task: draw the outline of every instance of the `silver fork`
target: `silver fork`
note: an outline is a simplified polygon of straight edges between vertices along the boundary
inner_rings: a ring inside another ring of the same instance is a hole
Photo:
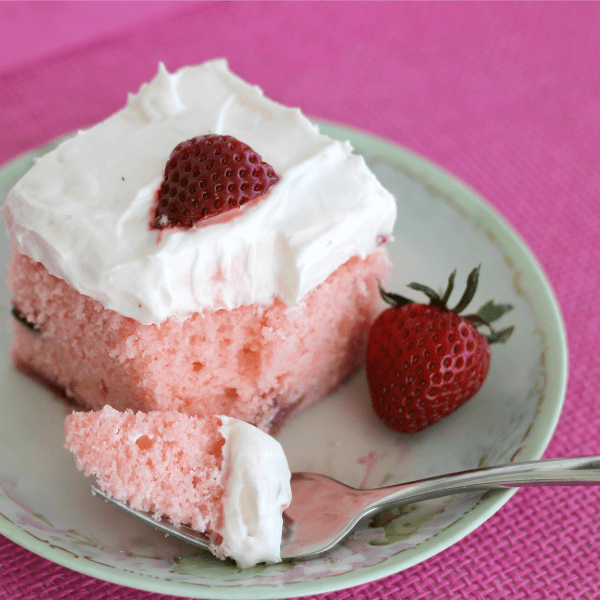
[[[600,456],[550,459],[497,466],[456,473],[374,489],[355,489],[326,476],[313,473],[293,473],[292,478],[292,504],[284,511],[284,531],[281,552],[282,560],[314,559],[332,549],[347,536],[361,520],[391,506],[421,501],[460,493],[529,486],[600,485]],[[168,534],[200,547],[208,548],[208,541],[205,535],[184,525],[176,526],[166,519],[157,521],[148,513],[132,509],[125,504],[109,497],[93,485],[92,492],[119,508]]]

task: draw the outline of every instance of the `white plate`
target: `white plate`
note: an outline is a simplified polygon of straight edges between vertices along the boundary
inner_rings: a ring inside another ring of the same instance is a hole
[[[472,307],[476,308],[490,298],[516,306],[498,325],[515,324],[516,330],[508,344],[493,347],[491,371],[480,393],[461,409],[429,430],[409,436],[388,431],[372,414],[364,376],[360,374],[338,392],[293,421],[278,436],[287,453],[292,470],[312,470],[328,474],[352,485],[370,487],[497,463],[540,458],[549,441],[560,413],[566,382],[567,361],[565,335],[553,293],[533,257],[519,238],[483,200],[446,172],[403,149],[361,133],[323,123],[320,128],[333,137],[350,140],[398,200],[399,219],[389,251],[395,266],[390,288],[405,294],[404,286],[414,280],[442,288],[451,270],[458,266],[457,294],[470,269],[482,262],[480,286]],[[71,454],[63,449],[63,421],[70,408],[34,382],[17,373],[10,364],[8,328],[1,327],[0,350],[0,533],[41,556],[80,572],[112,582],[149,591],[200,598],[280,598],[321,593],[365,583],[412,566],[447,548],[487,520],[514,492],[475,493],[430,501],[388,512],[364,526],[326,558],[242,570],[161,535],[90,495],[90,481],[77,471]],[[30,154],[0,170],[0,197],[32,163]],[[0,321],[10,319],[10,297],[5,287],[1,287]],[[0,241],[0,260],[3,270],[11,249],[4,235]]]

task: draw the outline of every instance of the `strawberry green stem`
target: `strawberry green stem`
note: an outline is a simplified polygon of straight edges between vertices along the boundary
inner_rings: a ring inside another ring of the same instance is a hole
[[[456,306],[452,309],[448,308],[447,303],[454,289],[455,278],[457,270],[453,271],[449,277],[446,289],[441,297],[436,291],[425,285],[413,282],[407,285],[410,289],[421,292],[428,297],[431,305],[444,310],[459,314],[468,306],[473,299],[477,290],[481,265],[479,265],[468,274],[465,290]],[[484,325],[489,329],[489,334],[485,336],[489,343],[503,343],[507,341],[514,330],[513,326],[497,331],[492,327],[491,322],[498,319],[514,307],[509,304],[496,304],[491,300],[485,304],[475,313],[462,316],[470,321],[477,327]],[[416,303],[412,300],[384,290],[379,283],[379,288],[382,299],[387,303],[393,306],[402,306]]]

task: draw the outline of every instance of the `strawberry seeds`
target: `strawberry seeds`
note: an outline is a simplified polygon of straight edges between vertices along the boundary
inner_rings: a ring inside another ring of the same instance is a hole
[[[175,147],[166,165],[163,183],[157,193],[157,205],[151,223],[151,228],[158,229],[178,227],[191,228],[204,220],[239,208],[265,194],[279,179],[273,168],[262,160],[253,149],[231,136],[210,134],[186,140]]]

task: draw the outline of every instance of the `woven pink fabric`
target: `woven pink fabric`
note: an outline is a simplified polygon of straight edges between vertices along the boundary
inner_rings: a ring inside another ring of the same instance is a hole
[[[599,374],[600,284],[600,84],[599,3],[218,3],[182,3],[141,22],[0,72],[0,163],[61,134],[95,122],[123,105],[128,92],[155,74],[159,59],[171,69],[226,55],[233,70],[285,104],[301,106],[307,114],[364,129],[411,148],[457,175],[486,197],[523,237],[545,269],[562,308],[570,343],[570,379],[564,411],[546,457],[600,454],[597,411]],[[368,585],[321,596],[335,600],[461,598],[600,598],[600,521],[597,516],[598,488],[519,491],[496,515],[462,541],[420,565]],[[142,600],[160,597],[96,580],[43,560],[0,536],[0,598],[74,598]]]

